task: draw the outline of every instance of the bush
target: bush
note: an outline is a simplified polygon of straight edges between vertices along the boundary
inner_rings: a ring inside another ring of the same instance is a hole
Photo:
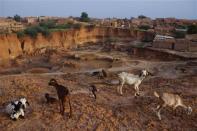
[[[68,29],[72,27],[72,24],[59,24],[61,25],[56,25],[56,27],[54,28],[59,29]]]
[[[138,27],[140,28],[138,29],[146,30],[150,29],[150,26],[146,25],[142,25]]]
[[[80,29],[81,28],[81,24],[73,24],[72,27],[76,29]]]
[[[54,20],[47,20],[49,21],[42,22],[39,24],[40,26],[46,28],[50,29],[55,28],[56,24]]]
[[[25,36],[24,31],[21,31],[17,32],[17,37],[20,38],[24,36],[24,34]]]
[[[197,34],[197,25],[190,25],[189,27],[188,25],[188,29],[187,33],[190,34]]]
[[[177,38],[185,38],[186,33],[181,31],[174,31],[173,34],[174,32],[174,37]]]
[[[41,33],[45,36],[49,36],[50,32],[48,28],[39,26],[32,26],[34,27],[30,27],[24,30],[24,33],[31,36],[31,37],[35,38],[39,32],[40,33]]]
[[[29,35],[34,38],[36,37],[38,32],[36,28],[37,27],[28,27],[30,28],[26,28],[24,31],[25,34]]]

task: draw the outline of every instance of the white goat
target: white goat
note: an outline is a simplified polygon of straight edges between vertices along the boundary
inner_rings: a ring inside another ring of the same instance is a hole
[[[129,85],[134,85],[135,92],[135,96],[139,95],[139,86],[144,79],[148,74],[148,71],[146,70],[142,70],[140,74],[138,75],[131,74],[129,73],[123,72],[119,74],[118,74],[121,84],[120,88],[118,85],[117,89],[118,93],[122,94],[120,95],[124,94],[122,92],[122,88],[125,83]]]
[[[173,111],[174,110],[179,106],[183,107],[187,112],[187,113],[189,116],[192,112],[192,108],[190,106],[186,106],[183,102],[180,96],[176,94],[168,93],[163,93],[160,95],[155,91],[154,90],[154,95],[160,99],[160,103],[157,107],[156,109],[158,118],[159,118],[160,121],[161,119],[161,117],[160,112],[162,108],[167,106],[172,107],[173,107]]]

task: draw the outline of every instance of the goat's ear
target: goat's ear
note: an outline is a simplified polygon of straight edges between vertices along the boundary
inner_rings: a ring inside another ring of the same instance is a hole
[[[154,76],[151,72],[147,71],[150,76]]]
[[[49,82],[50,83],[57,83],[57,81],[56,80],[52,78]]]
[[[27,105],[29,105],[31,104],[27,101],[26,100]]]

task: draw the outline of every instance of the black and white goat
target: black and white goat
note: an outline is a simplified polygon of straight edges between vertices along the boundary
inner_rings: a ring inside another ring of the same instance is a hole
[[[173,107],[173,110],[175,110],[178,106],[183,107],[186,111],[189,116],[192,112],[192,108],[190,106],[186,106],[183,102],[180,96],[176,94],[164,92],[165,93],[160,93],[160,94],[155,91],[154,94],[155,96],[159,98],[160,102],[160,103],[157,107],[156,109],[157,115],[159,119],[160,120],[161,120],[161,116],[160,113],[161,109],[167,106],[172,107]]]
[[[29,102],[24,98],[22,98],[16,101],[11,102],[7,105],[5,110],[8,115],[10,115],[11,119],[17,119],[21,116],[24,117],[24,111],[26,108],[28,104],[29,106]]]
[[[123,72],[119,74],[118,75],[121,85],[122,86],[118,86],[117,89],[118,93],[122,94],[121,95],[123,94],[122,89],[122,87],[125,85],[123,84],[134,85],[135,92],[135,96],[140,95],[139,90],[139,86],[141,83],[149,73],[148,72],[147,70],[142,70],[140,74],[138,75],[130,74],[132,73]]]

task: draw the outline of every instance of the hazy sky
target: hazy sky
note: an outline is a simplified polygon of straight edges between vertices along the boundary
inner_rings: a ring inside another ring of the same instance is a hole
[[[88,13],[90,17],[99,17],[97,18],[113,17],[126,18],[135,17],[142,14],[153,18],[160,17],[174,17],[178,18],[197,19],[197,0],[0,0],[0,16],[12,16],[16,14],[23,16],[42,16],[40,15],[49,16],[80,16],[81,12],[84,11]]]

